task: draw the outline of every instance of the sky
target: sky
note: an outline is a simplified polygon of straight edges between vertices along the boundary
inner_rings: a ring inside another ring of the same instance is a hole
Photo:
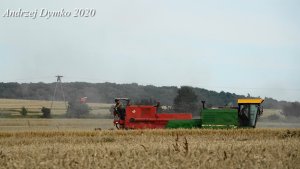
[[[96,83],[108,82],[121,83],[137,83],[143,85],[170,86],[181,86],[185,85],[203,88],[210,90],[230,92],[245,95],[249,94],[255,97],[271,97],[279,100],[294,101],[300,101],[300,1],[294,0],[255,0],[249,1],[227,0],[136,0],[88,0],[84,1],[78,0],[29,0],[25,1],[13,0],[0,0],[0,82],[17,82],[21,83],[38,82],[55,82],[55,75],[63,75],[62,82],[69,82],[81,81]],[[20,11],[37,12],[36,17],[7,16],[8,11]],[[50,12],[67,11],[71,16],[63,16],[49,17]],[[78,9],[84,9],[86,17],[74,17]],[[90,13],[86,11],[96,12],[94,16]]]

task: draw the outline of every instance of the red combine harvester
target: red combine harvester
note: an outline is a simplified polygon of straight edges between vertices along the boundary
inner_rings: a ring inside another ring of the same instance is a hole
[[[151,129],[160,128],[165,128],[165,127],[170,120],[187,120],[192,119],[192,114],[184,113],[157,113],[157,110],[159,105],[155,106],[145,105],[130,105],[130,100],[127,98],[116,98],[115,100],[117,105],[114,111],[114,125],[119,129],[142,129],[147,128]],[[121,101],[126,102],[126,106],[124,107],[118,107],[118,105]]]

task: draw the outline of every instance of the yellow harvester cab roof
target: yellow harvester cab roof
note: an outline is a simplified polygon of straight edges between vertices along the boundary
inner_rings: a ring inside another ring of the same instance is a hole
[[[238,99],[238,104],[246,104],[244,103],[248,104],[246,103],[252,104],[250,103],[255,104],[261,104],[264,100],[259,98],[257,99]]]

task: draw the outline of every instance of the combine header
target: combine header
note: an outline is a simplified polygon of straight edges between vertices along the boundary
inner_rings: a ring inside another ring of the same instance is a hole
[[[154,106],[144,105],[130,105],[129,99],[125,98],[115,98],[116,104],[116,108],[114,112],[114,125],[119,129],[143,129],[150,128],[148,129],[163,128],[228,128],[247,127],[251,127],[255,128],[258,116],[262,114],[263,111],[261,105],[264,100],[262,99],[238,99],[238,107],[234,108],[230,108],[208,109],[204,107],[204,101],[203,104],[203,108],[200,112],[200,119],[193,119],[192,114],[188,113],[158,113],[157,110],[159,105]],[[121,101],[126,102],[126,106],[121,108]]]

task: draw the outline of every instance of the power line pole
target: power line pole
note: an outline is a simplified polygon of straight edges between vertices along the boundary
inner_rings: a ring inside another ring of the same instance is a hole
[[[52,99],[51,106],[50,110],[51,109],[52,110],[53,103],[56,95],[58,85],[59,85],[62,93],[64,102],[66,108],[67,110],[66,100],[65,102],[65,97],[62,85],[62,83],[61,78],[64,76],[58,75],[54,77],[58,78],[57,79],[54,92]]]

